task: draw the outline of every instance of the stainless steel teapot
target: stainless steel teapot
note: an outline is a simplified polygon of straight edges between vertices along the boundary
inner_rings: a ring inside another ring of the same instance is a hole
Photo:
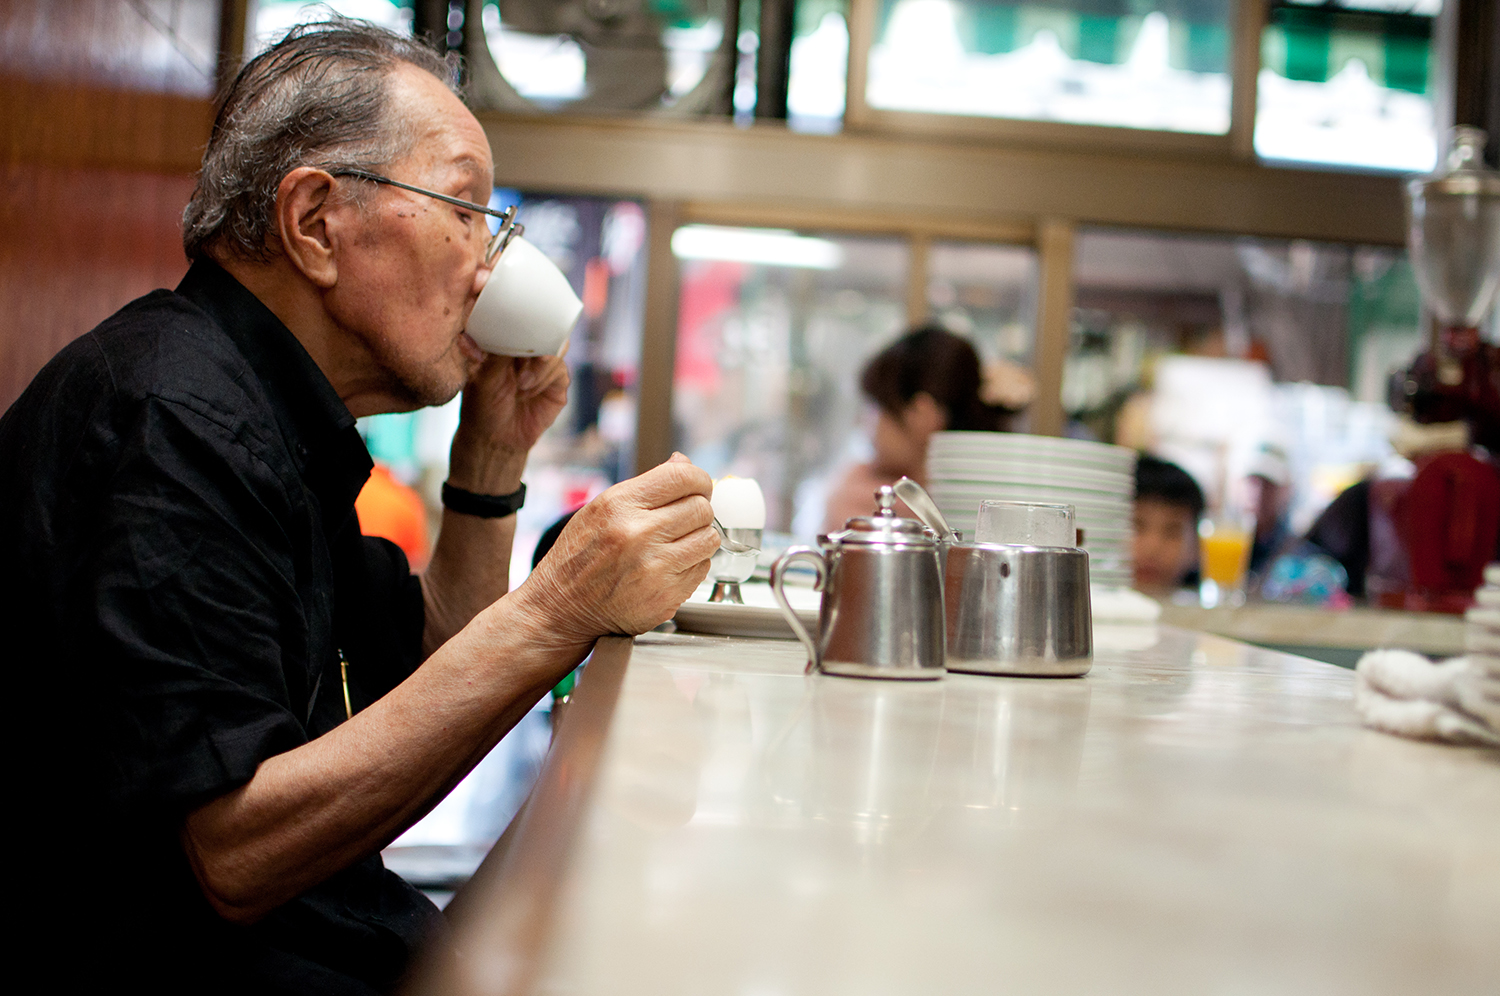
[[[792,628],[809,652],[808,671],[816,668],[828,674],[899,679],[934,679],[944,675],[945,625],[939,543],[921,522],[893,514],[894,492],[888,485],[876,491],[877,515],[848,519],[845,530],[820,538],[820,549],[803,546],[789,548],[772,567],[771,584],[774,597]],[[803,626],[784,594],[785,569],[798,560],[809,562],[817,572],[817,586],[823,593],[816,640]]]

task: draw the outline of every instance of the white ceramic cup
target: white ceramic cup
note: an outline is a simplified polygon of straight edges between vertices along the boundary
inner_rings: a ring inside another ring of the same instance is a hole
[[[522,237],[515,237],[502,252],[471,313],[466,332],[487,353],[508,356],[546,356],[559,354],[582,310],[583,303],[574,292],[566,277],[546,255]]]

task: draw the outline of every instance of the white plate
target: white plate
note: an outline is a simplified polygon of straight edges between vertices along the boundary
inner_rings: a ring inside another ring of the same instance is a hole
[[[1081,499],[1107,501],[1133,498],[1133,485],[1118,488],[1092,487],[1062,478],[1025,477],[1017,476],[1005,479],[986,480],[977,476],[964,478],[948,475],[933,474],[928,477],[931,484],[949,487],[964,487],[979,491],[997,488],[1006,488],[1016,490],[1042,489],[1073,494]]]
[[[968,480],[978,482],[1021,480],[1059,480],[1069,485],[1106,490],[1133,489],[1134,479],[1131,474],[1052,464],[1045,461],[1020,459],[1003,461],[935,456],[928,459],[928,479]]]
[[[1134,482],[1134,474],[1094,465],[1075,465],[1054,463],[1043,458],[1020,456],[1013,460],[998,461],[930,455],[927,464],[930,478],[953,478],[979,481],[1002,480],[1019,475],[1051,477],[1067,479],[1095,486],[1117,487]]]
[[[929,482],[928,489],[930,493],[941,493],[976,501],[991,497],[997,494],[1014,495],[1025,495],[1034,494],[1062,497],[1073,496],[1074,503],[1093,504],[1114,507],[1128,507],[1133,500],[1133,494],[1128,492],[1097,492],[1071,486],[1022,482],[974,482],[952,481],[938,477]]]
[[[1038,456],[1069,465],[1092,464],[1119,472],[1133,472],[1137,454],[1128,448],[1079,440],[1008,433],[970,432],[940,432],[933,435],[930,445],[932,452],[944,455],[961,455],[985,457],[1000,457],[1016,455]]]
[[[1066,437],[1036,435],[1022,433],[950,430],[936,433],[932,437],[935,444],[943,448],[966,448],[993,451],[1024,449],[1040,449],[1061,452],[1088,458],[1133,461],[1137,455],[1131,448]]]
[[[1128,528],[1131,520],[1127,509],[1105,509],[1083,506],[1075,502],[1068,502],[1074,509],[1075,524],[1085,528],[1117,531]],[[977,512],[978,502],[955,502],[939,499],[937,503],[946,518],[964,520],[971,525],[977,520]]]
[[[930,482],[928,486],[929,493],[972,501],[977,509],[979,500],[993,499],[997,500],[1048,501],[1095,505],[1108,508],[1128,507],[1133,500],[1132,492],[1092,491],[1063,484],[1056,484],[1033,481],[981,482],[958,482],[940,478]]]
[[[1493,609],[1485,607],[1472,607],[1465,612],[1465,618],[1471,626],[1475,625],[1493,630],[1500,630],[1500,609]]]
[[[1074,504],[1074,524],[1086,530],[1119,530],[1130,523],[1129,515],[1122,511],[1105,511],[1079,507]],[[961,528],[960,523],[972,529],[977,520],[977,509],[966,504],[957,505],[943,501],[938,501],[938,506],[945,516],[955,528]]]
[[[982,497],[978,495],[957,495],[931,488],[934,499],[947,515],[947,508],[952,507],[955,513],[973,517],[977,516],[980,502],[986,500],[1037,502],[1072,505],[1075,510],[1075,518],[1090,516],[1097,518],[1117,518],[1129,522],[1132,505],[1127,502],[1111,504],[1080,501],[1075,495],[1043,495],[1034,491],[1005,493],[988,492]]]
[[[680,630],[715,635],[781,639],[797,639],[775,601],[768,584],[750,582],[741,585],[741,594],[746,604],[711,603],[706,600],[712,586],[702,585],[690,599],[679,607],[673,619]],[[812,632],[817,625],[822,593],[809,589],[788,586],[785,590],[801,622]]]
[[[930,450],[929,459],[951,465],[993,467],[1005,469],[1020,467],[1056,473],[1061,472],[1095,474],[1114,476],[1133,476],[1133,470],[1117,461],[1080,460],[1039,451],[989,452],[947,449]]]

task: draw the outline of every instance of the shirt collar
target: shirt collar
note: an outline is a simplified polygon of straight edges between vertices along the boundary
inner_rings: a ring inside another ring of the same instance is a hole
[[[371,468],[372,462],[356,428],[356,421],[325,375],[292,332],[251,292],[214,261],[203,257],[194,262],[176,291],[209,314],[233,342],[260,380],[300,474],[318,497],[326,528],[331,535],[347,518]]]

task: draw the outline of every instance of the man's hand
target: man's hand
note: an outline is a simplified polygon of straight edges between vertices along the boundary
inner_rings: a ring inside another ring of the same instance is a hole
[[[566,347],[561,356],[528,358],[489,356],[464,390],[460,411],[460,426],[452,445],[449,480],[454,486],[480,494],[503,494],[513,492],[519,485],[527,454],[566,404],[570,377],[564,360]]]
[[[679,453],[672,460],[602,493],[574,516],[551,551],[513,597],[525,600],[530,611],[541,613],[563,645],[586,645],[605,633],[640,634],[664,622],[707,576],[709,560],[721,542],[712,527],[712,478]]]

